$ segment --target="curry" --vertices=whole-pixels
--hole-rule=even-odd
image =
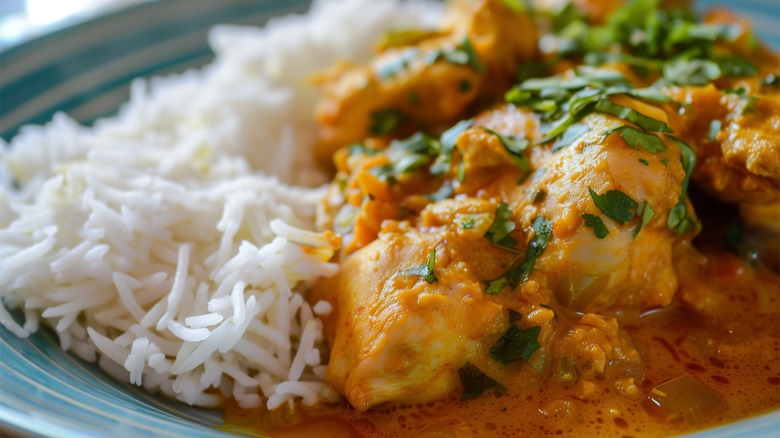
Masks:
[[[486,435],[664,436],[692,431],[779,408],[780,404],[780,304],[778,300],[778,235],[780,231],[780,59],[755,40],[747,23],[720,9],[699,22],[678,3],[576,1],[561,9],[542,1],[530,9],[517,0],[452,1],[442,29],[409,29],[388,34],[370,66],[339,66],[321,78],[324,96],[316,114],[321,127],[318,155],[335,166],[335,177],[320,215],[322,225],[344,236],[339,274],[316,285],[312,298],[329,300],[335,311],[324,322],[331,350],[327,379],[347,400],[341,407],[291,408],[260,415],[260,429],[281,435],[329,430],[331,436]],[[230,410],[233,424],[256,424],[255,414]]]

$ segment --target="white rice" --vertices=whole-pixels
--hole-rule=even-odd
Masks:
[[[323,381],[327,356],[319,317],[332,311],[328,302],[309,304],[301,294],[319,277],[333,275],[338,267],[328,261],[340,243],[330,234],[312,232],[315,210],[325,188],[306,188],[325,182],[325,177],[313,167],[311,148],[317,131],[311,116],[318,92],[306,78],[339,60],[363,61],[370,55],[373,43],[390,28],[430,25],[440,12],[438,5],[387,0],[317,0],[308,15],[274,19],[263,29],[223,26],[214,28],[209,38],[217,56],[209,67],[175,76],[134,81],[130,99],[117,116],[98,121],[93,128],[82,127],[64,114],[57,114],[47,126],[26,126],[11,144],[0,144],[0,323],[17,336],[26,337],[42,324],[55,329],[63,348],[88,361],[97,361],[110,375],[196,406],[217,406],[224,397],[235,397],[241,407],[277,407],[296,398],[307,404],[337,400],[338,394]],[[17,323],[6,308],[22,308],[25,322]]]

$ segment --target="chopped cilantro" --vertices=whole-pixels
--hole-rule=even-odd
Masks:
[[[669,160],[664,158],[660,160],[661,164],[666,167],[667,165],[668,167],[669,161]]]
[[[462,65],[466,65],[470,67],[478,73],[484,73],[485,68],[480,61],[471,43],[470,39],[466,35],[458,46],[441,49],[431,50],[425,54],[425,59],[428,64],[434,64],[438,59],[443,59],[451,64]]]
[[[508,279],[506,275],[502,276],[497,279],[489,281],[486,285],[485,293],[491,295],[497,294],[499,292],[507,285]]]
[[[733,56],[720,56],[713,58],[718,65],[721,71],[724,76],[733,77],[752,76],[758,73],[758,69],[757,66],[745,58],[740,56],[735,55]]]
[[[603,239],[609,234],[609,230],[603,222],[600,217],[591,214],[583,213],[582,216],[585,226],[593,229],[595,236],[599,239]]]
[[[595,111],[615,116],[627,121],[634,123],[646,131],[668,132],[672,132],[670,127],[666,123],[644,115],[631,108],[618,105],[606,99],[602,99],[597,102],[594,108]]]
[[[595,205],[608,216],[614,219],[623,225],[634,217],[634,213],[639,204],[633,199],[621,191],[617,190],[608,190],[605,194],[601,195],[597,194],[592,188],[588,187],[588,189]]]
[[[383,110],[378,110],[371,113],[371,118],[370,133],[376,135],[387,135],[396,129],[401,124],[401,113],[394,109],[385,109]]]
[[[452,196],[454,192],[454,189],[451,183],[446,182],[441,185],[439,189],[435,192],[426,195],[426,198],[430,199],[431,201],[436,202],[446,199]]]
[[[432,175],[440,175],[450,170],[452,161],[452,156],[455,149],[457,140],[463,132],[472,126],[474,120],[468,119],[459,122],[455,125],[442,133],[439,140],[441,150],[438,158],[431,166],[430,171]]]
[[[505,365],[521,360],[528,361],[534,352],[542,346],[538,342],[538,337],[541,330],[541,326],[535,326],[525,329],[521,329],[512,324],[505,333],[490,349],[490,353],[493,359]]]
[[[734,89],[726,89],[722,91],[726,94],[733,94],[739,96],[740,114],[744,114],[754,108],[756,99],[755,96],[749,95],[747,90],[743,87],[739,87]]]
[[[354,143],[347,147],[347,152],[349,156],[360,155],[376,155],[379,151],[375,149],[371,149],[360,143]]]
[[[677,203],[670,211],[667,220],[667,226],[679,234],[685,234],[694,230],[698,227],[698,222],[693,216],[689,215],[685,201],[690,180],[696,164],[696,155],[692,148],[680,140],[674,137],[669,137],[677,143],[681,149],[681,160],[682,166],[685,172],[685,177],[681,185],[681,192]]]
[[[514,231],[516,227],[515,223],[511,219],[512,212],[509,208],[509,205],[505,202],[501,202],[496,210],[494,222],[484,236],[494,243],[510,246],[517,246],[517,241],[509,235]]]
[[[408,67],[409,63],[417,57],[418,53],[417,49],[412,48],[408,48],[393,56],[382,58],[375,67],[375,72],[379,78],[385,80],[391,78]]]
[[[441,32],[433,30],[411,29],[394,29],[387,32],[379,44],[380,49],[384,49],[394,47],[414,45],[426,39],[442,35]]]
[[[524,5],[522,0],[501,0],[504,5],[512,11],[515,12],[523,12],[525,9],[525,5]]]
[[[662,140],[656,135],[642,131],[629,125],[625,125],[604,132],[604,136],[605,138],[613,133],[617,132],[626,143],[630,147],[637,150],[644,150],[650,153],[662,152],[666,151],[666,147]]]
[[[709,133],[708,138],[710,142],[715,142],[717,139],[717,137],[721,130],[721,121],[717,119],[713,119],[710,124],[709,127]]]
[[[465,362],[467,363],[457,371],[464,391],[461,397],[463,401],[475,398],[484,392],[491,389],[496,389],[502,393],[507,390],[495,380],[490,377],[469,362]]]
[[[590,127],[587,124],[582,123],[570,125],[556,141],[553,145],[552,150],[557,151],[573,143],[577,140],[582,136],[586,134],[590,131]]]
[[[508,135],[502,135],[484,126],[483,129],[498,138],[503,147],[509,154],[521,170],[525,171],[529,170],[530,162],[524,153],[525,149],[529,146],[530,142],[525,138]]]
[[[649,161],[643,158],[639,158],[638,161],[645,166],[649,166]]]
[[[522,315],[518,312],[510,308],[509,311],[509,323],[513,323],[521,319],[522,319]]]
[[[468,217],[461,222],[461,227],[464,229],[472,229],[474,225],[474,218],[472,217]]]
[[[776,87],[780,86],[780,74],[774,73],[770,73],[762,79],[760,83],[761,87]]]
[[[637,208],[636,213],[640,218],[640,222],[636,226],[632,234],[632,237],[635,238],[641,230],[643,228],[647,225],[654,215],[654,211],[651,205],[647,201],[643,201]]]
[[[663,71],[664,77],[670,84],[703,86],[720,77],[722,73],[719,65],[714,61],[699,59],[687,59],[682,56],[664,63]]]
[[[510,286],[515,287],[522,282],[527,281],[534,269],[537,258],[542,254],[548,243],[552,235],[553,223],[542,216],[538,216],[532,224],[535,234],[528,246],[523,263],[517,267],[510,270],[507,274]]]
[[[428,283],[435,283],[439,279],[435,276],[434,269],[436,250],[431,248],[429,255],[427,264],[424,264],[416,267],[401,271],[401,274],[408,275],[420,276],[424,278]]]

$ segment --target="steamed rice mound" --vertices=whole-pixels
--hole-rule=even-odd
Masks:
[[[327,180],[314,166],[311,149],[317,132],[311,115],[318,93],[306,78],[339,60],[363,61],[371,54],[371,44],[390,28],[427,25],[438,13],[435,6],[384,0],[316,1],[307,16],[284,17],[270,22],[264,29],[216,27],[209,38],[217,57],[209,67],[175,76],[133,82],[130,100],[116,117],[100,120],[90,129],[59,113],[47,126],[26,126],[10,145],[3,143],[0,152],[0,323],[19,337],[27,337],[43,324],[55,330],[62,348],[88,361],[96,361],[112,376],[194,405],[215,407],[231,396],[245,409],[264,405],[271,409],[298,398],[306,404],[338,400],[338,394],[323,381],[328,356],[318,316],[332,311],[326,302],[308,304],[304,290],[319,277],[333,275],[339,267],[328,261],[341,243],[337,235],[314,232],[314,212],[324,193],[323,188],[310,188]]]

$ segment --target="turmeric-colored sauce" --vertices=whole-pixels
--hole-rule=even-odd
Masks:
[[[339,273],[316,284],[308,298],[329,301],[334,313],[322,317],[329,350],[326,380],[345,397],[342,404],[310,407],[291,404],[271,412],[226,407],[226,429],[275,436],[668,436],[704,429],[780,408],[780,236],[780,74],[778,57],[756,43],[748,24],[720,10],[698,23],[689,13],[667,10],[656,1],[574,1],[575,8],[531,15],[515,1],[453,0],[442,29],[390,36],[371,65],[338,70],[323,80],[323,96],[316,115],[320,128],[319,158],[332,159],[336,174],[319,216],[319,224],[343,236]]]
[[[313,408],[297,407],[277,412],[251,411],[230,407],[225,409],[227,429],[276,437],[431,436],[608,436],[623,437],[670,436],[716,426],[780,408],[780,310],[778,301],[780,277],[765,268],[754,270],[735,256],[721,249],[706,251],[708,263],[696,280],[722,305],[717,313],[707,318],[696,315],[676,304],[623,323],[642,355],[646,376],[640,387],[647,395],[655,385],[687,374],[720,397],[722,404],[711,411],[673,418],[669,413],[655,406],[649,395],[631,398],[618,394],[607,381],[590,391],[541,383],[522,392],[510,390],[504,395],[492,395],[462,402],[457,395],[433,401],[407,404],[389,403],[363,413],[357,412],[346,404]]]

